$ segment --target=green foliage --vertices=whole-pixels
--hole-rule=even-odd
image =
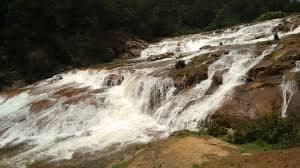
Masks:
[[[286,14],[281,11],[275,11],[273,12],[268,12],[261,15],[255,20],[257,21],[261,21],[273,19],[280,18],[286,16]]]
[[[296,143],[296,137],[299,130],[297,127],[297,123],[295,118],[293,117],[282,118],[274,115],[275,116],[268,116],[256,119],[252,121],[246,122],[239,124],[234,127],[236,131],[235,132],[232,139],[232,142],[242,144],[246,143],[250,143],[258,141],[263,142],[267,144],[271,144],[279,148],[284,148]]]
[[[274,145],[268,144],[264,143],[266,142],[257,141],[255,142],[243,144],[241,146],[241,153],[249,152],[250,150],[250,152],[253,151],[269,151],[274,149],[273,146]]]
[[[298,12],[300,9],[299,3],[290,3],[286,0],[278,0],[274,1],[266,0],[228,0],[226,1],[216,0],[117,0],[44,0],[40,1],[36,0],[2,0],[0,8],[0,67],[16,67],[12,70],[17,72],[27,81],[32,82],[31,78],[40,77],[46,77],[62,67],[73,66],[86,66],[91,64],[107,62],[115,58],[118,54],[111,50],[111,45],[120,50],[119,40],[112,41],[117,35],[110,34],[109,32],[125,32],[153,39],[153,37],[170,36],[188,33],[195,33],[200,31],[211,30],[243,22],[252,21],[260,15],[269,11]],[[45,54],[46,59],[40,59],[41,63],[48,66],[38,66],[30,64],[30,54],[37,50],[42,50]],[[263,18],[279,17],[281,15],[275,12],[275,14],[265,14]]]
[[[119,162],[115,164],[111,167],[114,168],[125,168],[126,166],[124,162]]]
[[[204,126],[206,129],[207,134],[211,136],[218,137],[226,135],[227,132],[226,132],[225,128],[220,125],[217,123],[213,121],[207,121],[209,122],[205,122]]]
[[[200,168],[202,167],[198,164],[194,164],[193,163],[192,168]]]

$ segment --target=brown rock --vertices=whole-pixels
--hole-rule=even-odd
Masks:
[[[78,88],[70,87],[66,87],[64,88],[63,88],[59,90],[55,93],[54,94],[55,97],[68,97],[68,98],[78,95],[82,93],[84,93],[88,91],[88,88]]]
[[[35,113],[36,113],[40,112],[49,108],[53,105],[53,104],[54,103],[49,100],[45,100],[47,99],[35,102],[32,103],[30,108],[30,112]]]
[[[290,71],[286,73],[285,72],[286,80],[291,81],[296,81],[298,85],[298,88],[300,88],[300,72],[292,72]]]
[[[71,105],[75,105],[81,102],[86,100],[92,96],[88,94],[83,94],[81,95],[80,95],[72,97],[66,101],[65,100],[64,104]]]
[[[121,85],[124,79],[125,78],[121,75],[115,74],[111,74],[109,75],[104,79],[105,83],[105,85],[110,87],[115,86]]]
[[[290,102],[287,110],[287,114],[290,115],[290,114],[294,115],[298,118],[300,118],[300,91],[299,91],[295,93],[292,98]]]
[[[206,94],[209,95],[213,94],[223,82],[223,75],[226,71],[227,70],[223,70],[221,71],[217,71],[214,75],[212,80],[213,80],[211,87],[209,88]]]
[[[162,59],[172,57],[170,56],[174,56],[174,53],[164,53],[166,54],[154,55],[150,56],[147,60],[148,61],[154,61]]]
[[[282,101],[281,88],[276,86],[275,87],[269,86],[254,88],[253,90],[249,90],[249,86],[246,85],[235,88],[233,95],[227,96],[223,105],[223,106],[212,115],[212,119],[216,121],[222,125],[230,127],[232,123],[240,122],[251,119],[261,116],[272,114],[279,114],[281,110]]]

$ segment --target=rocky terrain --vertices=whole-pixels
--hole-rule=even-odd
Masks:
[[[277,165],[281,167],[294,167],[299,164],[296,156],[300,154],[298,148],[289,150],[248,154],[239,153],[239,146],[231,145],[220,140],[208,137],[199,137],[191,136],[166,138],[178,131],[188,130],[195,131],[204,126],[203,121],[212,120],[229,130],[233,124],[272,114],[284,117],[291,115],[299,116],[299,97],[300,23],[299,15],[285,18],[236,26],[230,28],[204,33],[165,39],[160,42],[148,45],[140,40],[131,40],[126,42],[127,48],[120,57],[126,59],[91,67],[67,71],[25,87],[0,93],[0,165],[4,167],[30,167],[37,168],[60,167],[110,167],[124,160],[127,167],[191,167],[203,164],[207,167],[219,167],[224,164],[233,167],[258,167]],[[280,159],[290,157],[295,159],[288,162],[270,161],[272,157]],[[267,158],[255,164],[257,157]],[[231,162],[227,161],[232,157],[236,158]],[[276,33],[280,39],[273,38]]]

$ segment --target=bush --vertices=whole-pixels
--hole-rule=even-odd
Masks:
[[[181,60],[178,60],[176,63],[175,68],[177,69],[181,69],[185,68],[186,64],[185,65],[185,61]]]
[[[224,127],[223,127],[217,123],[213,121],[209,121],[211,122],[207,122],[205,128],[206,126],[207,131],[206,129],[208,135],[212,136],[217,137],[221,136],[226,135],[226,131]]]
[[[235,143],[241,144],[255,142],[260,141],[265,143],[274,145],[280,148],[288,147],[296,143],[296,139],[298,130],[297,125],[296,119],[293,117],[282,118],[278,116],[273,115],[271,116],[267,116],[251,121],[245,123],[239,124],[234,128],[235,130],[232,140],[234,144]]]
[[[115,164],[111,167],[114,168],[125,168],[126,167],[124,162],[119,162]]]
[[[286,14],[280,11],[274,11],[272,12],[268,12],[261,15],[255,20],[257,21],[261,21],[273,19],[284,17],[286,16]]]
[[[212,120],[205,120],[204,122],[200,122],[198,125],[198,134],[201,135],[206,134],[211,136],[218,137],[223,136],[227,134],[227,132],[225,128],[226,127],[224,127],[220,125],[216,122]]]

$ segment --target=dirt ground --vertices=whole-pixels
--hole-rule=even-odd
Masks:
[[[29,168],[296,168],[300,167],[300,148],[292,148],[284,150],[260,151],[247,149],[237,145],[233,145],[218,139],[206,136],[200,136],[189,135],[185,136],[172,136],[167,139],[154,142],[144,145],[133,145],[119,152],[101,158],[101,153],[85,154],[81,154],[70,160],[66,160],[58,162],[41,162],[30,165]],[[1,168],[4,167],[0,165]]]
[[[241,150],[241,147],[229,144],[221,140],[209,137],[186,136],[188,137],[172,137],[166,140],[149,144],[138,152],[128,161],[123,164],[119,168],[127,167],[130,168],[296,168],[300,167],[300,148],[294,148],[283,150],[267,151],[269,152],[249,151]]]

